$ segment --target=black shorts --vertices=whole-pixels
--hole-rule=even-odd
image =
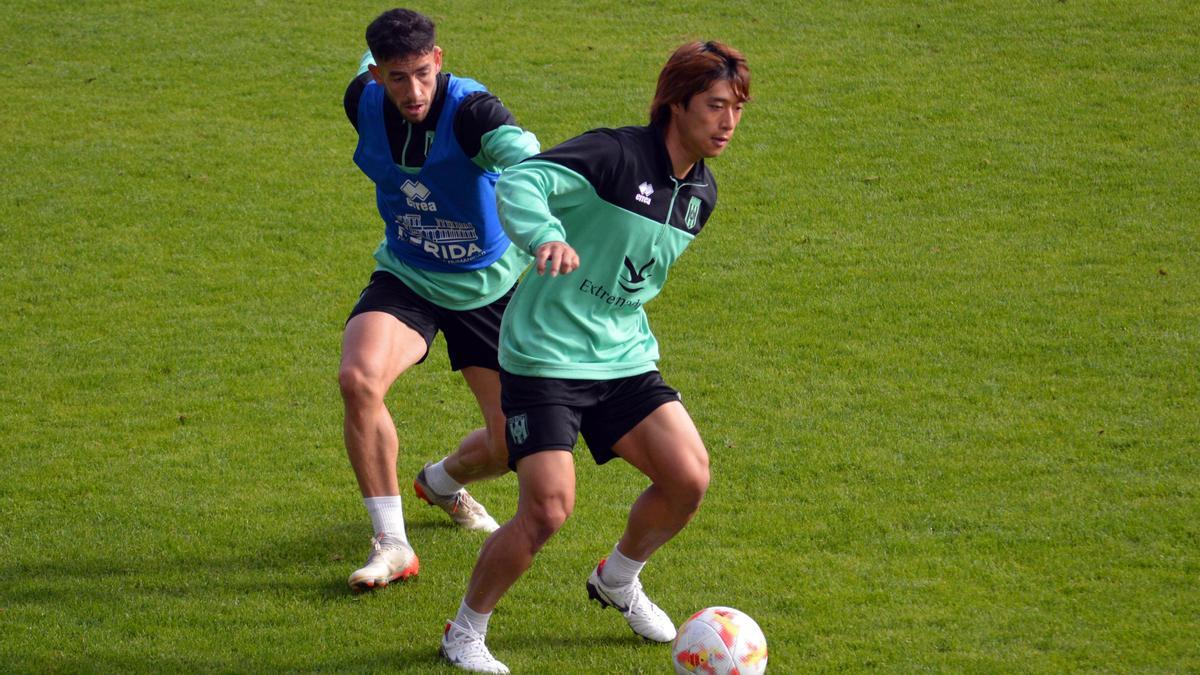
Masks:
[[[575,380],[521,376],[500,370],[501,406],[507,418],[506,433],[509,455],[508,466],[515,471],[518,461],[526,456],[552,449],[572,449],[581,432],[596,463],[602,464],[614,458],[612,446],[664,403],[682,400],[679,392],[667,385],[658,371],[612,380]]]
[[[476,366],[498,371],[498,339],[502,315],[514,291],[510,289],[505,295],[490,304],[473,310],[457,311],[441,307],[420,296],[393,274],[382,270],[374,272],[347,320],[366,311],[380,311],[391,315],[420,334],[426,342],[426,352],[418,363],[424,361],[439,329],[444,333],[451,369],[456,371],[466,367]]]

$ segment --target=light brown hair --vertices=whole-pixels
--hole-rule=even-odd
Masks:
[[[743,102],[750,99],[750,72],[745,58],[738,50],[717,41],[697,42],[683,44],[674,52],[660,73],[654,98],[650,108],[650,120],[652,124],[665,125],[671,118],[670,106],[678,102],[686,108],[693,96],[706,90],[716,81],[726,80],[730,82],[735,95]]]

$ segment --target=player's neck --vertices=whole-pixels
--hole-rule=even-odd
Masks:
[[[676,178],[681,180],[687,177],[696,163],[702,158],[698,153],[691,151],[685,146],[675,124],[670,122],[666,128],[664,135],[664,141],[672,166],[673,173]]]

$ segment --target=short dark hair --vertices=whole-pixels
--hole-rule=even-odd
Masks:
[[[678,102],[686,107],[693,96],[706,90],[716,81],[727,80],[731,83],[734,93],[742,102],[750,99],[750,72],[745,58],[737,49],[716,41],[701,42],[697,41],[682,45],[674,52],[660,73],[654,98],[650,110],[650,119],[652,124],[665,125],[671,120],[670,106]]]
[[[435,45],[435,26],[429,18],[412,10],[397,8],[385,12],[376,18],[367,28],[365,33],[367,45],[377,63],[400,57],[424,54],[432,51]]]

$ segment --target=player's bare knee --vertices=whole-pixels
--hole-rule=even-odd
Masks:
[[[708,465],[706,461],[701,464],[697,464],[674,476],[669,489],[675,509],[683,513],[693,514],[699,507],[707,491],[710,480],[710,474]]]
[[[563,525],[569,516],[571,511],[565,500],[557,499],[548,499],[532,505],[526,509],[519,510],[517,515],[523,527],[535,550],[541,548]]]
[[[696,483],[689,483],[681,486],[683,488],[676,493],[675,507],[680,513],[692,514],[698,511],[706,493],[707,483],[702,484]]]
[[[387,388],[361,367],[353,365],[344,365],[339,369],[338,376],[339,387],[344,401],[348,404],[360,404],[383,400]]]

